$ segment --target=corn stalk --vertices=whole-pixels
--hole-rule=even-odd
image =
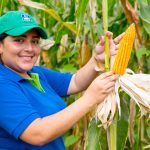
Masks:
[[[103,20],[104,32],[105,48],[105,70],[108,71],[109,71],[110,67],[109,58],[109,43],[107,35],[106,37],[106,33],[108,30],[108,4],[107,0],[103,0],[102,2],[102,6]],[[116,144],[117,144],[116,140],[116,136],[117,130],[116,132],[117,126],[116,122],[117,120],[117,114],[116,116],[113,123],[110,126],[107,130],[107,134],[108,144],[109,150],[116,150]]]
[[[102,2],[102,6],[103,20],[104,33],[105,47],[105,70],[108,71],[109,71],[110,67],[109,62],[109,49],[108,36],[107,38],[106,33],[108,30],[108,4],[107,0],[103,0]]]

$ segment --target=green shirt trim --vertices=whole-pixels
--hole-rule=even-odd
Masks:
[[[30,78],[27,79],[29,82],[39,90],[40,90],[40,91],[45,93],[45,92],[40,82],[39,75],[40,74],[34,73],[30,73]]]

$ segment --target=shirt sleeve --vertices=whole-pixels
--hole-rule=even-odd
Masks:
[[[67,94],[70,82],[73,75],[74,74],[66,73],[61,73],[56,71],[50,70],[46,68],[42,67],[40,67],[40,70],[45,77],[47,81],[50,85],[55,91],[58,95],[63,96],[67,96]]]
[[[40,117],[37,112],[31,105],[29,101],[25,96],[18,84],[14,82],[7,80],[9,81],[4,80],[0,80],[0,127],[7,131],[8,133],[16,138],[18,138],[22,132],[26,129],[31,122]]]

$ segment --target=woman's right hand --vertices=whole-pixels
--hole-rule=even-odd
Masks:
[[[113,91],[115,84],[116,80],[118,79],[118,75],[117,75],[110,71],[111,72],[106,72],[97,77],[91,84],[87,89],[84,94],[83,97],[85,97],[86,101],[87,101],[91,104],[93,105],[101,103],[108,95],[111,91]]]
[[[113,33],[108,31],[106,33],[107,38],[108,36],[109,42],[109,50],[110,56],[115,56],[117,53],[119,46],[119,44],[124,35],[124,33],[121,34],[114,39],[113,38]],[[97,61],[102,63],[103,62],[105,61],[105,41],[104,36],[101,36],[100,39],[99,43],[97,43],[94,56]]]

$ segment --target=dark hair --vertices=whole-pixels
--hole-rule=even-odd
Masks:
[[[1,34],[0,35],[0,42],[2,42],[8,35],[5,33]],[[0,64],[3,64],[3,62],[1,58],[1,54],[0,56]]]
[[[7,37],[8,35],[5,33],[1,34],[0,35],[0,42],[4,40],[3,39]]]

